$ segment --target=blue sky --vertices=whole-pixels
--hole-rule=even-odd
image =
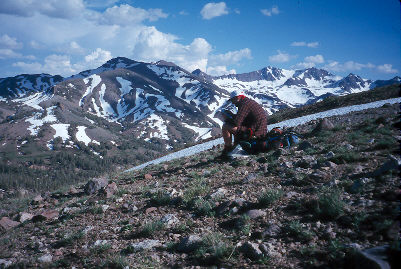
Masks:
[[[336,75],[344,76],[353,73],[369,79],[388,79],[401,74],[401,47],[400,2],[395,0],[356,0],[350,1],[274,0],[234,0],[221,2],[176,0],[0,0],[0,77],[14,76],[23,73],[46,73],[67,76],[99,66],[111,58],[121,56],[140,61],[153,62],[161,59],[173,62],[191,72],[198,68],[212,75],[250,72],[269,66],[290,69],[301,69],[311,67],[323,68]]]

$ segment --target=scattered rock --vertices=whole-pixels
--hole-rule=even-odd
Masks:
[[[334,125],[329,119],[325,118],[321,120],[316,127],[312,132],[313,133],[315,133],[327,130],[332,130],[334,127]]]
[[[252,260],[257,260],[263,257],[263,252],[259,249],[259,245],[256,243],[248,242],[246,242],[240,246],[239,251],[243,253],[244,255]]]
[[[175,224],[179,223],[179,219],[173,214],[168,214],[166,215],[161,218],[161,222],[164,223],[167,227],[168,228]]]
[[[326,158],[328,158],[329,159],[334,157],[335,156],[334,152],[330,151],[326,154]]]
[[[145,174],[144,177],[145,180],[150,180],[154,177],[150,174]]]
[[[202,242],[202,238],[200,236],[196,235],[190,235],[190,236],[183,238],[180,242],[177,247],[177,251],[185,253],[189,253],[195,250],[200,246]]]
[[[39,257],[38,261],[42,263],[48,263],[52,262],[53,258],[51,254],[46,254],[44,255],[40,257]]]
[[[279,226],[275,224],[272,224],[262,233],[263,237],[275,237],[279,235],[281,228]]]
[[[388,246],[380,246],[374,248],[362,250],[357,250],[357,254],[355,258],[355,261],[354,268],[359,269],[389,269],[391,268],[388,262],[387,261],[387,256],[386,254]]]
[[[109,184],[104,188],[105,195],[106,193],[106,198],[110,198],[117,192],[118,188],[116,183],[114,182],[113,182]]]
[[[31,219],[35,216],[29,213],[23,212],[21,212],[20,214],[19,212],[18,219],[21,223],[22,223],[26,221],[32,220]]]
[[[375,170],[372,174],[373,178],[374,177],[380,176],[391,170],[396,170],[398,171],[401,165],[401,160],[392,155],[389,155],[388,160],[388,161],[384,163],[381,167]]]
[[[146,209],[145,212],[147,214],[149,214],[155,211],[157,211],[157,208],[155,207],[150,207]]]
[[[227,190],[223,188],[219,188],[217,191],[210,195],[210,196],[212,199],[216,199],[224,197],[224,196],[227,192]]]
[[[68,194],[69,193],[71,195],[75,195],[79,193],[79,192],[73,185],[69,190]]]
[[[159,240],[155,240],[149,239],[150,240],[141,241],[143,242],[134,243],[131,245],[134,251],[139,251],[148,250],[152,249],[156,247],[160,247],[162,245]]]
[[[266,216],[266,212],[262,210],[258,209],[253,209],[255,210],[250,210],[245,213],[250,219],[255,219]]]
[[[0,268],[6,268],[10,267],[13,263],[13,262],[8,260],[2,259],[0,259]]]
[[[243,180],[242,179],[243,183],[249,183],[251,182],[257,178],[256,174],[252,173],[248,174]]]
[[[108,185],[108,179],[104,178],[95,178],[97,179],[92,179],[86,184],[84,188],[84,192],[89,195],[96,193],[98,191]]]
[[[43,198],[41,195],[38,195],[34,197],[31,203],[31,204],[36,205],[41,203],[41,201],[42,203],[44,199]]]
[[[0,228],[1,228],[7,231],[8,230],[9,230],[19,225],[20,223],[21,222],[14,221],[7,217],[2,217],[0,220]]]
[[[32,219],[33,222],[37,222],[41,221],[52,220],[58,218],[59,214],[60,213],[56,210],[46,210],[39,214],[34,216]]]
[[[313,145],[308,141],[304,141],[300,143],[298,147],[298,149],[304,151],[310,148],[313,148]]]

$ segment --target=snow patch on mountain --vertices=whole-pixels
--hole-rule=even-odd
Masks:
[[[12,102],[20,103],[31,107],[38,110],[43,110],[43,109],[39,104],[42,102],[49,100],[53,97],[53,94],[51,94],[44,92],[38,92],[33,94],[32,94],[22,98],[13,99]]]
[[[83,106],[85,99],[85,97],[92,93],[93,89],[97,86],[98,86],[101,81],[101,77],[99,75],[95,74],[94,74],[90,76],[84,79],[83,79],[85,84],[87,85],[87,88],[80,101],[79,102],[79,106]]]
[[[104,84],[101,85],[101,89],[99,92],[99,98],[101,105],[102,110],[101,111],[98,115],[98,116],[106,118],[113,118],[117,117],[117,115],[112,107],[109,103],[105,101],[104,97],[106,89],[106,85]]]
[[[25,121],[30,123],[31,124],[28,128],[29,132],[30,130],[31,135],[37,135],[39,131],[41,126],[42,126],[46,123],[52,123],[57,122],[57,119],[53,111],[56,107],[57,106],[51,106],[53,107],[48,107],[46,110],[46,116],[41,118],[42,115],[43,117],[43,112],[35,112],[33,116],[25,120]]]
[[[145,131],[141,133],[141,137],[147,135],[150,137],[143,139],[146,141],[150,141],[151,138],[158,138],[166,140],[169,140],[167,126],[165,125],[169,123],[167,120],[166,122],[159,116],[155,114],[153,114],[149,117],[148,117],[144,123],[144,127],[145,126],[151,127],[150,128],[155,131]]]
[[[53,137],[54,139],[58,137],[60,137],[63,141],[64,142],[71,138],[70,137],[68,133],[68,129],[70,125],[71,124],[63,124],[59,123],[61,124],[54,124],[50,125],[56,132],[56,133]]]
[[[83,142],[87,147],[89,143],[101,144],[98,142],[99,141],[93,140],[87,135],[85,129],[88,127],[84,126],[77,126],[77,128],[76,139],[81,142]]]
[[[183,123],[183,126],[194,131],[196,134],[197,132],[197,138],[196,136],[195,141],[197,141],[210,138],[212,137],[211,132],[212,129],[210,128],[202,128],[195,126],[190,125],[185,123]]]

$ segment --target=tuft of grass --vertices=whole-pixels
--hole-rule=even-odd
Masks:
[[[345,203],[342,201],[341,194],[340,190],[336,189],[331,189],[325,188],[318,194],[318,198],[315,204],[314,213],[320,218],[324,220],[334,220],[341,216],[344,212],[345,207]]]
[[[183,195],[183,202],[186,204],[190,203],[192,200],[196,198],[201,196],[205,196],[210,190],[210,188],[204,178],[201,177],[201,178],[194,180],[191,184],[185,191]]]
[[[151,237],[158,231],[163,230],[165,226],[164,223],[159,220],[155,221],[154,221],[146,223],[139,232],[139,235],[143,237]]]
[[[81,231],[68,235],[52,244],[53,248],[59,248],[69,246],[76,242],[78,240],[84,237],[85,233],[82,231]]]
[[[271,206],[274,202],[280,199],[283,195],[283,191],[279,189],[268,189],[259,196],[258,201],[259,205],[263,207],[267,207]]]
[[[201,197],[196,199],[192,202],[193,204],[193,208],[196,215],[201,216],[214,216],[215,214],[214,209],[213,211],[214,205],[214,203],[205,199]]]
[[[106,268],[121,269],[128,268],[126,267],[130,265],[129,264],[125,257],[123,257],[120,255],[114,255],[116,256],[112,256],[105,261],[104,261],[100,264],[100,268]]]
[[[307,229],[297,220],[293,221],[291,221],[286,224],[283,228],[284,232],[289,236],[293,237],[294,239],[299,240],[303,242],[307,242],[311,240],[315,234]]]
[[[232,251],[233,247],[231,243],[226,240],[224,234],[218,233],[211,233],[204,236],[200,248],[196,249],[195,256],[209,264],[215,264],[220,262],[229,257],[229,256]]]
[[[95,247],[91,248],[91,252],[94,254],[98,254],[96,255],[102,254],[110,250],[111,249],[111,245],[108,243],[106,244],[101,244],[103,245],[93,246]]]
[[[168,192],[164,190],[160,189],[159,188],[156,192],[149,194],[150,198],[150,203],[154,206],[164,206],[170,204],[171,200],[171,198]]]

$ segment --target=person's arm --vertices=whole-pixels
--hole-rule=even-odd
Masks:
[[[250,107],[247,105],[243,105],[239,110],[234,119],[235,126],[238,127],[238,131],[243,131],[249,129],[247,128],[242,126],[245,118],[247,117],[250,111]]]

